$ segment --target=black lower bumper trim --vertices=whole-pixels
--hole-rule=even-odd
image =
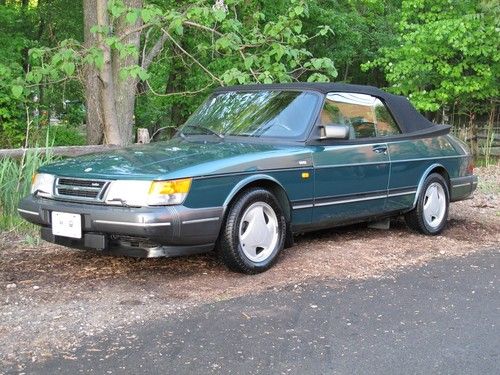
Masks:
[[[50,227],[42,227],[40,233],[43,240],[60,245],[85,250],[91,250],[98,251],[104,255],[127,256],[141,258],[166,257],[171,257],[189,255],[203,253],[213,250],[215,244],[211,243],[199,245],[179,246],[168,246],[150,243],[147,239],[141,239],[144,241],[136,241],[140,244],[150,244],[147,246],[133,246],[131,241],[122,241],[106,234],[94,233],[84,233],[81,239],[77,239],[53,235]]]
[[[126,256],[140,258],[170,257],[184,256],[204,253],[212,251],[214,248],[215,244],[211,244],[184,246],[158,246],[150,248],[142,248],[123,246],[114,246],[102,251],[102,254],[106,255],[121,256]]]

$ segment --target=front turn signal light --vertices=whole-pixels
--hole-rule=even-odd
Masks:
[[[148,194],[149,205],[163,205],[182,204],[190,189],[192,181],[192,177],[183,179],[164,181],[152,181]]]

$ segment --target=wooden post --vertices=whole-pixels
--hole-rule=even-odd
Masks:
[[[145,128],[138,128],[137,131],[137,143],[141,144],[145,144],[150,143],[150,139],[149,130]]]

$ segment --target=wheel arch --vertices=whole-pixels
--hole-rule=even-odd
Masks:
[[[438,163],[434,163],[427,168],[422,175],[417,186],[417,189],[412,207],[413,209],[416,205],[422,190],[425,179],[432,173],[437,173],[441,175],[445,180],[447,184],[449,194],[451,195],[451,181],[447,170],[442,164]]]
[[[240,193],[250,188],[257,187],[265,188],[271,191],[277,198],[283,210],[283,212],[288,223],[290,223],[292,210],[290,200],[283,185],[277,180],[271,176],[263,174],[258,174],[247,177],[236,184],[228,195],[223,204],[223,215],[226,216],[228,208]]]

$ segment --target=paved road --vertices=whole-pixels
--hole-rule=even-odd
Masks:
[[[136,373],[189,374],[221,373],[228,374],[399,374],[405,373],[420,374],[440,373],[447,374],[494,374],[500,370],[500,315],[499,274],[500,258],[498,248],[465,258],[437,261],[421,268],[400,273],[393,279],[377,279],[352,283],[319,282],[203,306],[183,315],[151,322],[115,336],[87,342],[76,352],[74,358],[57,358],[27,369],[26,373]]]

